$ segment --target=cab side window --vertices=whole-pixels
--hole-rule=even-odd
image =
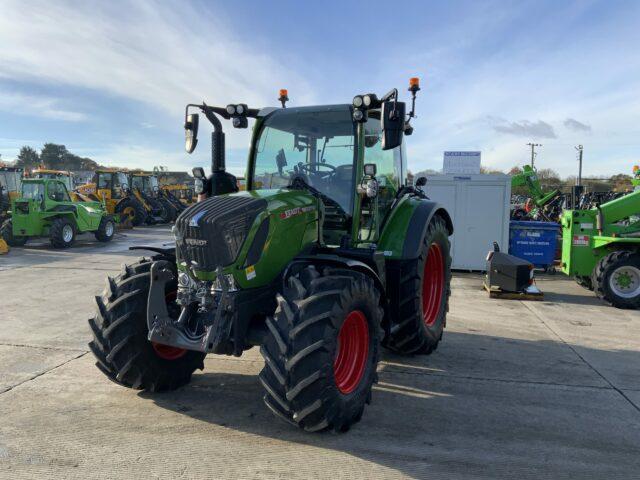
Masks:
[[[62,183],[58,182],[50,182],[48,186],[48,195],[51,200],[59,202],[70,201],[68,194],[65,187]]]
[[[401,184],[402,166],[402,154],[401,147],[389,150],[382,150],[382,136],[379,122],[374,121],[370,121],[365,124],[364,155],[364,163],[372,163],[376,165],[376,175],[379,185],[379,201],[383,210],[390,206]]]

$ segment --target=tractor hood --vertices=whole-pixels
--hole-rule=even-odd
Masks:
[[[317,240],[317,223],[318,215],[317,200],[308,193],[297,190],[276,190],[246,191],[212,197],[186,209],[176,220],[174,233],[176,240],[178,258],[204,279],[210,279],[218,267],[227,268],[233,266],[234,273],[239,275],[239,283],[258,287],[266,277],[275,277],[291,258],[297,254],[308,242]],[[269,274],[252,283],[260,270]]]

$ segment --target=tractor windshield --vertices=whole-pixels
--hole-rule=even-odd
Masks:
[[[256,144],[252,183],[253,190],[285,188],[289,186],[295,177],[300,177],[308,184],[339,204],[345,212],[351,212],[354,176],[355,146],[355,128],[350,109],[345,106],[329,107],[319,111],[315,108],[297,108],[277,110],[266,118]]]

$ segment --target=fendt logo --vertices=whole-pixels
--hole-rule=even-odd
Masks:
[[[292,209],[286,210],[284,212],[280,213],[280,218],[283,219],[287,219],[291,217],[315,210],[315,206],[309,206],[305,207],[296,207]]]
[[[208,242],[207,240],[201,239],[185,238],[184,242],[188,245],[193,246],[206,246]]]

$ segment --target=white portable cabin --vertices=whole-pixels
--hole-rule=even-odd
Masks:
[[[424,189],[428,197],[444,205],[453,219],[454,234],[451,238],[452,268],[462,270],[486,270],[486,254],[493,249],[493,242],[497,241],[502,252],[509,252],[509,233],[511,182],[511,177],[503,174],[449,174],[447,175],[428,175]]]

